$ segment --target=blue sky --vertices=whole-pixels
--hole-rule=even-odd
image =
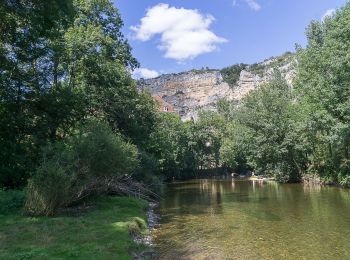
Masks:
[[[202,67],[221,68],[237,63],[252,63],[261,61],[272,56],[280,55],[287,51],[294,51],[295,42],[304,46],[306,42],[305,29],[311,20],[321,20],[325,13],[344,5],[347,0],[175,0],[171,1],[143,0],[115,0],[114,3],[120,12],[125,24],[123,31],[133,49],[133,54],[139,61],[143,69],[138,72],[139,76],[150,77],[158,74],[178,72]]]

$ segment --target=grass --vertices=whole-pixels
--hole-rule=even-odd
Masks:
[[[22,215],[19,210],[15,211],[0,212],[0,259],[132,259],[130,253],[135,252],[142,251],[145,247],[134,242],[130,234],[139,230],[145,231],[145,221],[146,217],[145,210],[148,206],[147,202],[138,199],[123,197],[105,197],[94,200],[94,208],[87,211],[88,212],[72,215],[64,215],[53,217],[30,217]],[[6,192],[0,191],[0,199],[5,196]],[[133,227],[132,231],[129,227]]]

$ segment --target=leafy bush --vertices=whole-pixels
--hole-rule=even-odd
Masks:
[[[338,177],[339,181],[339,184],[344,187],[350,187],[350,176],[348,175],[344,176],[340,176]]]
[[[282,183],[295,182],[300,182],[301,178],[301,174],[295,169],[294,168],[292,164],[287,162],[280,162],[278,163],[277,163],[271,167],[270,174],[275,177],[277,181]]]
[[[22,190],[4,190],[0,189],[0,214],[9,214],[14,212],[18,210],[23,207],[25,198],[24,193]]]
[[[67,138],[62,142],[55,143],[50,145],[45,148],[41,165],[38,167],[33,177],[29,180],[27,190],[27,198],[25,207],[28,213],[36,215],[51,215],[55,213],[58,208],[73,204],[91,195],[107,192],[111,182],[117,178],[131,173],[136,167],[138,163],[137,154],[137,150],[135,146],[124,141],[119,135],[115,135],[106,124],[94,121],[84,126],[80,127],[75,134]]]
[[[158,166],[158,161],[156,157],[150,153],[148,153],[142,150],[139,150],[139,164],[133,175],[133,179],[137,181],[140,181],[148,186],[151,190],[155,191],[159,191],[163,183],[164,176],[162,175]]]
[[[245,69],[248,66],[245,64],[240,63],[242,64],[236,64],[232,66],[227,67],[222,69],[221,72],[223,79],[226,82],[231,86],[229,87],[234,87],[237,83],[240,77],[240,75],[241,71]]]
[[[70,148],[73,152],[75,157],[76,166],[79,172],[87,177],[92,176],[96,177],[97,176],[120,176],[132,172],[138,163],[137,156],[138,155],[137,148],[133,145],[124,141],[120,135],[115,135],[109,127],[105,123],[92,122],[78,131],[77,135],[72,137],[70,141]]]
[[[68,167],[61,166],[59,163],[52,160],[49,160],[42,164],[37,170],[33,178],[29,180],[27,188],[26,209],[29,213],[37,215],[53,215],[56,209],[68,204],[72,198],[71,196],[72,184],[74,173],[69,171]]]
[[[262,77],[264,73],[267,69],[267,67],[263,64],[260,63],[256,63],[249,66],[249,72],[253,73],[251,74],[260,75],[258,76]]]

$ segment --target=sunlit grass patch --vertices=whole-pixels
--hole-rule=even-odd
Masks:
[[[132,259],[130,253],[142,250],[144,246],[136,244],[130,235],[129,225],[135,225],[139,228],[139,232],[144,232],[146,228],[145,221],[146,217],[145,210],[148,204],[142,200],[124,197],[105,197],[96,199],[94,209],[77,216],[62,215],[54,217],[32,217],[21,215],[19,212],[0,216],[0,259]]]

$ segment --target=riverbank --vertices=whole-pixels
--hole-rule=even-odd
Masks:
[[[160,217],[155,213],[155,208],[159,206],[158,203],[152,202],[150,202],[149,205],[147,212],[147,224],[148,231],[145,233],[141,233],[138,235],[134,236],[134,241],[139,244],[146,246],[146,249],[140,252],[134,253],[132,255],[134,259],[134,260],[155,259],[156,255],[156,252],[153,247],[153,236],[152,234],[159,225],[159,221]]]
[[[124,197],[101,197],[80,207],[63,212],[57,216],[53,217],[34,217],[24,216],[20,210],[14,210],[10,212],[0,212],[0,259],[119,259],[133,259],[133,255],[146,250],[147,246],[142,243],[138,243],[134,240],[134,236],[140,233],[147,233],[146,219],[147,219],[146,211],[149,206],[147,202],[139,199]]]

